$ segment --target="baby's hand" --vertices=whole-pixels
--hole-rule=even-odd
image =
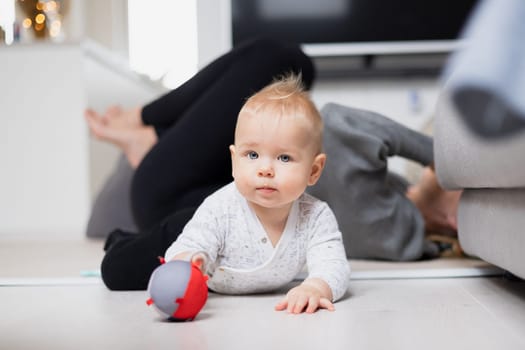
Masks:
[[[202,252],[198,252],[194,253],[190,252],[184,252],[178,254],[174,256],[171,260],[182,260],[191,262],[191,263],[199,268],[203,274],[206,272],[206,266],[208,262],[208,257],[206,253]]]
[[[201,252],[197,253],[196,253],[191,256],[191,263],[197,266],[201,271],[201,272],[205,273],[205,266],[207,262],[207,258],[205,254]]]
[[[298,314],[303,312],[312,313],[320,308],[324,308],[330,311],[335,311],[334,304],[330,301],[331,297],[331,292],[329,287],[324,281],[315,279],[316,280],[307,280],[300,285],[291,289],[286,295],[286,297],[275,306],[275,310],[279,311],[286,310],[290,313]]]

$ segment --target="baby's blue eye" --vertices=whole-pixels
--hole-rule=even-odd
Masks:
[[[254,151],[250,151],[248,154],[248,158],[251,159],[256,159],[258,158],[258,154]]]
[[[292,159],[291,158],[289,155],[283,154],[285,155],[281,155],[277,158],[283,162],[288,162]]]

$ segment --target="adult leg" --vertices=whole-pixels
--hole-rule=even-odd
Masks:
[[[118,160],[111,174],[98,194],[94,202],[86,228],[86,236],[96,238],[105,238],[111,232],[116,229],[120,229],[127,231],[138,232],[137,227],[134,221],[131,209],[130,190],[131,183],[134,171],[123,155]]]
[[[425,233],[425,223],[421,214],[416,207],[405,195],[406,185],[388,172],[388,156],[401,155],[420,162],[426,165],[432,163],[432,140],[385,117],[372,112],[347,107],[330,103],[321,110],[325,125],[324,148],[329,160],[319,181],[309,192],[326,201],[332,208],[340,226],[347,255],[352,258],[373,258],[393,260],[410,260],[419,259],[426,250]]]
[[[306,87],[311,86],[314,76],[313,62],[296,46],[285,45],[268,40],[257,40],[232,51],[214,62],[180,88],[152,104],[158,112],[159,121],[144,115],[146,121],[165,127],[165,108],[173,108],[177,110],[175,123],[162,132],[158,142],[145,157],[137,169],[133,179],[131,194],[133,213],[138,226],[143,230],[151,227],[171,213],[187,206],[196,206],[208,195],[216,189],[231,181],[231,162],[228,146],[233,143],[234,130],[238,113],[246,99],[269,83],[277,76],[292,72],[301,73]],[[176,107],[185,106],[182,112]],[[148,108],[144,111],[149,115]]]
[[[171,215],[162,222],[148,231],[140,234],[129,233],[118,230],[112,232],[108,238],[105,248],[106,252],[101,265],[101,272],[102,278],[106,286],[112,290],[143,290],[147,288],[150,276],[154,269],[160,265],[159,257],[163,257],[166,250],[182,231],[183,228],[195,212],[195,208],[187,208]]]
[[[179,87],[143,107],[142,112],[142,119],[144,124],[153,125],[160,134],[178,120],[183,117],[188,110],[196,105],[205,101],[197,101],[212,90],[217,89],[225,90],[229,97],[228,102],[236,99],[242,103],[246,97],[254,93],[270,81],[276,75],[291,71],[302,72],[303,81],[307,88],[311,87],[314,77],[313,65],[310,60],[300,49],[297,45],[287,44],[265,39],[255,39],[243,43],[216,59],[201,70],[193,77]],[[218,106],[217,99],[209,101],[216,104],[207,106],[209,111],[215,111]],[[224,99],[218,101],[225,103]],[[240,63],[243,67],[237,67]]]
[[[409,187],[407,191],[407,196],[416,206],[422,214],[426,224],[425,227],[427,232],[431,232],[440,235],[457,236],[457,214],[460,197],[462,193],[462,190],[449,191],[445,191],[438,182],[437,177],[433,169],[428,167],[422,170],[421,178],[419,182]]]
[[[87,109],[84,114],[87,123],[93,136],[100,140],[112,143],[122,150],[132,168],[135,169],[150,149],[158,140],[157,134],[153,126],[143,125],[141,114],[142,108],[135,108],[128,110],[124,110],[118,106],[111,106],[103,115],[91,109]]]

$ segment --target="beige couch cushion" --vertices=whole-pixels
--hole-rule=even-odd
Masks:
[[[448,96],[444,93],[439,99],[434,128],[434,150],[436,170],[439,181],[447,189],[472,188],[502,188],[525,187],[525,164],[523,160],[525,149],[525,132],[521,132],[510,137],[495,140],[482,139],[472,133],[457,114],[457,112],[451,104]]]
[[[523,257],[525,244],[525,189],[466,189],[462,196],[459,208],[459,237],[462,247],[467,253],[471,254],[509,271],[515,275],[525,279],[525,265]]]

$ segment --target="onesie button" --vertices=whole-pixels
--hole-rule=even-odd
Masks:
[[[263,244],[267,242],[267,238],[265,237],[261,239],[261,241]]]

